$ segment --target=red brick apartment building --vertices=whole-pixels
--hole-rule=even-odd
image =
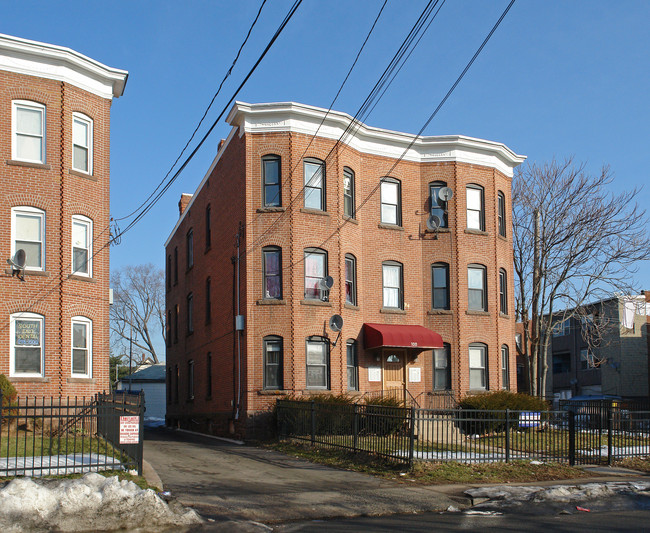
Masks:
[[[110,109],[113,98],[122,96],[128,72],[108,67],[67,48],[0,34],[0,255],[4,266],[0,275],[0,372],[8,377],[21,395],[56,396],[88,395],[108,389],[109,327],[109,186]],[[6,260],[15,256],[19,249],[25,252],[24,282],[20,280]]]
[[[513,169],[525,159],[502,144],[463,136],[422,137],[365,126],[346,114],[294,103],[249,104],[236,102],[227,119],[233,128],[194,195],[182,195],[179,218],[166,244],[168,345],[168,424],[204,431],[246,434],[257,414],[265,412],[280,395],[324,393],[361,395],[395,388],[425,407],[440,390],[458,397],[477,391],[515,387],[515,335],[511,220],[511,180]],[[343,317],[340,335],[328,326],[332,315]],[[441,223],[437,231],[430,230],[426,222],[433,213]],[[334,280],[330,289],[321,280],[329,276]]]

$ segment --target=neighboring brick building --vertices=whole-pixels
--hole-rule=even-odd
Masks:
[[[243,435],[252,414],[266,411],[279,395],[329,392],[359,394],[395,388],[427,407],[435,391],[449,391],[457,397],[476,391],[515,387],[513,268],[511,221],[511,180],[513,169],[525,159],[499,143],[459,136],[423,137],[374,128],[353,121],[349,115],[294,103],[257,104],[236,103],[227,118],[233,128],[194,195],[183,195],[179,204],[181,215],[166,243],[168,344],[168,423],[209,432],[235,431]],[[344,318],[340,339],[328,324],[334,313]],[[430,214],[439,216],[443,226],[436,232],[426,230]],[[454,196],[445,204],[438,193],[443,186],[452,189]],[[334,278],[330,291],[318,284],[325,275]]]
[[[628,398],[642,398],[648,396],[648,364],[650,343],[648,332],[650,309],[646,293],[638,296],[622,296],[600,301],[586,306],[586,318],[572,317],[556,325],[553,331],[549,357],[546,395],[562,399],[580,395],[616,395]],[[602,339],[595,348],[585,339],[590,336],[583,333],[585,329],[591,327],[591,321],[595,321],[602,332]]]
[[[89,395],[109,388],[109,179],[110,111],[112,99],[121,96],[126,82],[127,72],[108,67],[67,48],[0,35],[0,248],[3,267],[0,279],[0,373],[6,374],[21,395],[56,396]],[[18,250],[24,250],[26,259],[24,282],[13,276],[5,260],[14,256]]]

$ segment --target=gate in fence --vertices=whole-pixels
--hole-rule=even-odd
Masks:
[[[0,393],[0,477],[64,475],[94,471],[136,469],[141,476],[143,451],[143,416],[144,400],[141,394],[125,394],[119,393],[101,394],[88,398],[39,398],[35,397],[19,398],[12,403],[4,402]]]

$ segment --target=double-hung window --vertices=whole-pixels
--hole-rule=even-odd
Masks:
[[[282,378],[283,376],[283,341],[282,337],[276,336],[268,336],[263,338],[264,356],[264,389],[271,390],[281,390],[283,386]]]
[[[478,185],[472,184],[467,186],[466,192],[467,210],[467,228],[476,230],[485,231],[484,203],[484,192],[482,187]]]
[[[507,272],[503,269],[499,269],[499,290],[500,312],[506,316],[508,313],[508,306],[507,283]]]
[[[347,364],[347,389],[351,391],[355,391],[359,390],[358,367],[358,355],[357,344],[355,340],[351,339],[346,342]]]
[[[71,371],[73,377],[83,377],[90,378],[92,375],[92,321],[85,317],[78,316],[72,318],[72,367]]]
[[[480,343],[473,343],[469,345],[470,390],[487,390],[487,345]]]
[[[394,261],[387,261],[382,264],[383,292],[383,308],[403,309],[403,281],[402,264]]]
[[[353,218],[355,217],[355,176],[353,171],[346,167],[343,172],[343,184],[344,206],[344,215]]]
[[[510,389],[509,366],[509,347],[505,344],[501,346],[501,363],[502,377],[502,381],[501,385],[503,389],[508,390]]]
[[[267,155],[262,158],[263,205],[263,207],[278,207],[282,205],[281,198],[281,184],[280,161],[280,157],[275,155]]]
[[[25,206],[12,208],[12,257],[20,249],[24,250],[25,254],[25,267],[29,270],[45,270],[45,212],[36,208]]]
[[[72,149],[72,168],[77,171],[85,173],[92,174],[93,156],[93,121],[87,116],[77,113],[73,113],[73,117],[72,140],[73,144]]]
[[[186,235],[186,260],[187,270],[193,267],[194,254],[193,253],[193,230],[194,229],[190,228]]]
[[[346,303],[357,306],[356,270],[356,258],[351,254],[345,254],[345,293]]]
[[[431,208],[430,213],[439,217],[440,221],[440,227],[444,228],[448,228],[448,218],[446,210],[446,202],[440,198],[439,193],[441,188],[446,187],[446,183],[442,182],[434,182],[430,184],[430,200]]]
[[[21,161],[44,164],[46,161],[45,122],[46,110],[45,106],[29,101],[14,101],[12,107],[12,159]]]
[[[487,311],[486,277],[486,267],[482,265],[477,265],[473,264],[468,266],[468,309],[478,311]]]
[[[382,178],[381,183],[381,222],[385,224],[397,225],[401,225],[401,199],[400,182],[392,178]]]
[[[505,196],[503,192],[499,191],[497,196],[498,204],[497,208],[498,212],[498,235],[505,237],[506,235],[506,213]]]
[[[310,300],[320,300],[327,301],[329,296],[328,293],[329,291],[321,287],[321,281],[328,275],[327,260],[327,253],[320,249],[310,248],[305,250],[304,255],[304,265],[305,271],[304,283],[305,289],[304,294],[304,298]]]
[[[263,299],[282,299],[282,268],[281,249],[278,247],[267,247],[262,249],[263,269]]]
[[[304,207],[310,209],[325,210],[325,164],[321,161],[314,159],[306,159],[304,162]]]
[[[11,354],[10,375],[24,377],[42,377],[44,365],[44,316],[32,313],[24,312],[11,315]]]
[[[315,336],[307,339],[306,344],[306,385],[308,389],[329,389],[329,345],[325,338]]]
[[[187,324],[187,333],[190,334],[194,332],[193,323],[193,293],[189,293],[187,297],[187,312],[186,316]]]
[[[451,345],[445,342],[442,349],[434,349],[433,353],[434,365],[434,390],[449,390],[451,387]]]
[[[91,277],[92,275],[92,247],[93,229],[92,220],[84,216],[78,215],[72,216],[72,270],[74,274]]]
[[[450,309],[449,284],[449,265],[445,263],[434,263],[432,266],[432,308],[446,310]]]

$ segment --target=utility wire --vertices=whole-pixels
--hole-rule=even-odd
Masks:
[[[245,38],[241,44],[233,61],[230,67],[227,71],[218,88],[190,137],[178,156],[164,177],[147,198],[133,211],[127,215],[114,220],[121,221],[129,218],[139,211],[154,195],[164,183],[194,138],[212,106],[215,100],[219,94],[226,80],[230,77],[243,49],[247,42],[259,18],[267,0],[263,0],[255,18],[248,30]]]

